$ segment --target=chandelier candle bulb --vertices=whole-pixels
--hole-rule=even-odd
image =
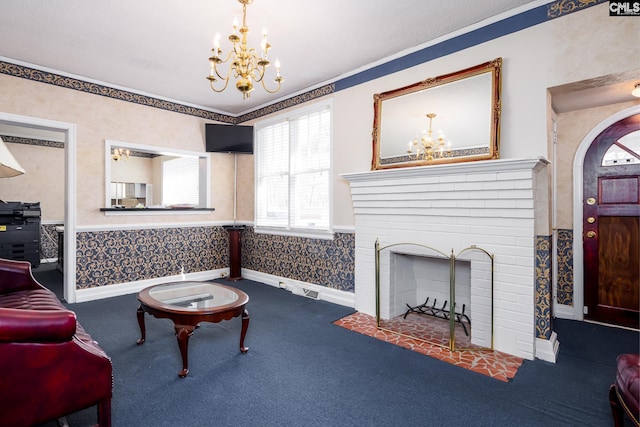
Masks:
[[[270,46],[267,41],[267,32],[266,28],[264,28],[262,34],[263,36],[261,44],[262,54],[263,59],[267,59],[267,56],[268,50]]]
[[[231,35],[229,35],[228,39],[235,45],[240,39],[240,37],[236,34],[238,29],[238,19],[234,18],[232,25],[233,26],[233,30]],[[239,31],[242,32],[242,29]]]

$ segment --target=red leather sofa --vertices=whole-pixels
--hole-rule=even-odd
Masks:
[[[609,392],[610,403],[614,419],[614,423],[615,427],[620,427],[624,426],[624,413],[626,413],[632,421],[635,426],[639,426],[640,410],[640,354],[623,354],[617,357],[617,365],[616,380],[611,386]]]
[[[82,409],[97,405],[98,425],[111,426],[112,368],[111,360],[76,320],[75,313],[66,309],[54,294],[37,282],[32,275],[30,262],[0,260],[0,426],[30,426],[59,418]]]

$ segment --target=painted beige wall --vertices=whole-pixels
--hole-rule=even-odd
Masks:
[[[232,218],[233,160],[231,156],[223,154],[211,154],[212,185],[211,192],[211,207],[215,208],[214,212],[200,215],[142,216],[106,216],[98,209],[104,206],[105,194],[105,140],[110,139],[137,144],[204,152],[204,119],[76,91],[0,74],[0,107],[3,112],[77,124],[77,222],[79,226],[95,226],[113,224],[129,224],[227,221]],[[27,170],[48,155],[44,148],[36,147],[39,151],[22,164]],[[64,174],[63,162],[58,162],[56,166],[58,174]],[[0,192],[4,191],[4,183],[0,181]],[[22,199],[29,195],[27,190]]]
[[[640,47],[637,41],[640,30],[640,20],[635,17],[610,17],[608,9],[609,1],[604,3],[547,23],[549,38],[548,54],[549,58],[549,66],[546,70],[549,87],[585,80],[600,76],[604,76],[624,71],[640,69]],[[545,72],[544,68],[536,67],[537,72]]]
[[[242,221],[247,221],[252,222],[254,215],[254,155],[239,154],[237,157],[237,204],[237,220]],[[234,157],[230,154],[227,154],[227,156]]]
[[[9,178],[0,179],[0,200],[26,202],[41,202],[41,222],[64,222],[64,150],[60,148],[44,147],[18,143],[6,143],[6,145],[18,162],[25,170],[25,174]]]

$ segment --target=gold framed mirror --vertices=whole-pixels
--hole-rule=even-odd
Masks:
[[[502,57],[462,70],[432,78],[407,86],[374,95],[373,147],[372,170],[495,159],[499,158],[499,137],[501,106],[501,77]]]

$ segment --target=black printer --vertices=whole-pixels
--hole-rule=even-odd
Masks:
[[[40,265],[40,233],[41,211],[39,202],[30,203],[22,202],[8,202],[0,201],[0,258],[29,261],[34,268]]]

